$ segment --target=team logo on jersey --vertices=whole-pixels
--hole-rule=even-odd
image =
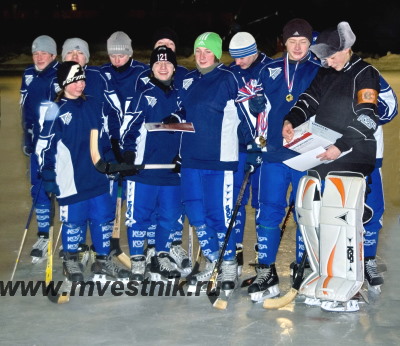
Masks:
[[[154,97],[150,96],[145,96],[148,102],[148,105],[152,107],[154,107],[156,105],[157,101],[158,100]]]
[[[187,90],[191,85],[193,82],[193,78],[189,78],[184,80],[183,81],[183,89]]]
[[[30,84],[33,80],[33,75],[26,75],[25,78],[25,83],[29,86]]]
[[[58,82],[54,83],[54,88],[56,93],[58,93],[62,90],[61,89],[58,83],[56,83]]]
[[[142,81],[146,86],[150,80],[150,78],[148,77],[143,77],[145,78],[141,78]]]
[[[111,80],[111,74],[109,72],[105,72],[105,74],[108,80]]]
[[[269,76],[274,80],[277,78],[282,71],[282,68],[278,67],[279,68],[268,68],[269,72]]]
[[[69,125],[69,124],[72,119],[72,114],[69,112],[66,113],[61,115],[60,116],[61,120],[63,121],[65,125]]]

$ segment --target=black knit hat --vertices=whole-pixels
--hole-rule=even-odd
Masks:
[[[179,42],[177,33],[171,28],[167,27],[161,27],[163,28],[159,28],[153,35],[152,42],[152,48],[153,48],[157,41],[158,41],[162,39],[169,39],[174,42],[176,47],[178,46]]]
[[[153,50],[150,59],[150,68],[152,68],[154,63],[160,61],[167,61],[173,64],[176,69],[177,63],[176,56],[174,52],[169,48],[165,46],[159,46]]]
[[[305,20],[300,18],[295,18],[291,20],[284,26],[283,31],[283,43],[287,43],[285,42],[291,37],[305,37],[308,39],[311,44],[313,39],[312,36],[312,28],[310,24]]]
[[[58,83],[61,88],[65,88],[68,85],[72,83],[76,82],[80,80],[86,80],[85,75],[85,73],[82,67],[77,63],[73,61],[67,61],[60,64],[58,69],[57,72]]]

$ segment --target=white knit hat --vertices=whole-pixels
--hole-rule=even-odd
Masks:
[[[246,32],[237,32],[232,38],[229,45],[229,51],[232,58],[241,58],[253,55],[258,52],[256,42],[254,37],[250,33]]]
[[[45,35],[41,35],[34,40],[32,44],[32,53],[39,51],[47,52],[53,55],[57,55],[57,47],[56,43],[52,37]]]
[[[90,56],[88,43],[82,39],[78,38],[68,38],[64,43],[62,49],[62,59],[64,62],[66,56],[68,52],[70,52],[74,50],[78,50],[82,52],[85,56],[86,60],[86,63],[88,63]]]
[[[131,40],[127,34],[121,31],[117,31],[112,34],[107,41],[107,51],[109,55],[116,54],[122,54],[131,56],[133,52],[132,46],[131,44]]]

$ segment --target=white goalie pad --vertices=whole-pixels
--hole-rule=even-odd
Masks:
[[[299,228],[303,238],[308,256],[308,259],[312,272],[303,282],[298,293],[315,299],[315,286],[316,282],[319,277],[319,219],[321,199],[320,195],[321,187],[321,183],[317,173],[313,171],[309,171],[308,175],[302,177],[299,183],[296,198],[296,211]]]
[[[342,173],[332,172],[325,178],[325,186],[321,202],[320,221],[320,277],[317,281],[315,288],[315,297],[324,300],[345,302],[351,299],[360,289],[364,280],[363,226],[362,219],[364,208],[365,186],[365,180],[362,174],[348,172]]]

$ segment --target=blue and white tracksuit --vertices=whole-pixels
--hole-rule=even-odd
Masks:
[[[197,69],[188,73],[183,82],[183,86],[180,90],[180,114],[186,117],[186,122],[192,122],[196,133],[183,133],[180,153],[182,158],[181,180],[182,184],[182,199],[190,224],[194,226],[204,255],[211,261],[216,259],[224,239],[231,216],[234,202],[233,181],[233,173],[238,167],[239,140],[237,133],[239,124],[242,120],[248,127],[242,126],[246,144],[254,139],[253,125],[235,101],[238,93],[239,84],[234,74],[224,64],[219,64],[211,71],[203,75]],[[224,260],[231,260],[235,258],[236,246],[236,240],[232,231],[224,256]]]
[[[20,101],[24,139],[23,145],[31,153],[33,153],[39,136],[40,127],[43,122],[43,108],[40,107],[42,102],[55,100],[54,99],[59,89],[56,79],[56,74],[59,63],[53,60],[43,71],[36,70],[33,64],[29,66],[24,70],[20,91],[21,98]],[[36,155],[30,155],[30,171],[31,193],[32,200],[35,204],[35,210],[38,227],[38,234],[47,236],[49,232],[50,222],[50,200],[44,189],[41,179],[38,173],[39,168]]]
[[[383,220],[383,216],[385,208],[382,177],[381,171],[383,160],[383,133],[382,126],[379,127],[375,134],[377,145],[377,152],[375,168],[367,179],[370,190],[369,194],[367,196],[366,203],[372,208],[374,213],[372,218],[368,223],[364,224],[365,233],[364,236],[364,257],[375,257],[377,252],[379,232],[382,227]],[[380,84],[381,88],[378,99],[378,115],[380,120],[380,124],[383,125],[391,121],[397,115],[398,107],[397,98],[391,87],[381,75],[380,77]]]
[[[157,251],[169,251],[176,232],[181,233],[183,228],[180,176],[170,169],[144,169],[135,175],[127,177],[127,200],[126,221],[128,236],[128,242],[131,256],[143,254],[147,231],[154,221],[153,217],[156,213],[155,247]],[[181,132],[148,132],[145,127],[146,122],[160,122],[177,109],[177,102],[178,92],[172,85],[168,87],[152,78],[138,95],[137,104],[132,103],[125,114],[124,120],[121,130],[121,144],[124,151],[132,151],[136,152],[135,164],[171,164],[178,153],[181,137]]]
[[[280,240],[281,231],[279,227],[285,215],[285,209],[287,205],[287,195],[290,184],[295,197],[299,180],[306,173],[297,171],[285,165],[281,162],[298,154],[293,151],[283,147],[282,130],[283,120],[285,116],[293,106],[302,92],[306,90],[317,73],[320,67],[319,61],[309,52],[303,59],[298,62],[288,60],[286,53],[280,58],[274,60],[263,67],[258,78],[262,83],[267,100],[268,116],[267,147],[263,149],[262,156],[263,162],[261,166],[259,194],[259,211],[256,220],[257,224],[258,260],[260,264],[270,264],[275,263]],[[289,81],[293,80],[292,89],[290,93],[294,98],[287,102],[286,97],[289,93],[287,81],[285,77],[285,61],[288,62]],[[296,242],[302,236],[298,228],[296,234]]]
[[[90,129],[98,129],[100,134],[99,149],[102,157],[109,161],[113,157],[108,135],[104,130],[104,125],[102,121],[102,103],[88,95],[86,100],[79,98],[75,100],[63,98],[58,102],[47,104],[46,116],[36,149],[41,173],[47,171],[56,173],[55,181],[59,188],[60,193],[57,197],[60,208],[60,218],[62,222],[62,242],[64,251],[77,252],[81,233],[89,225],[93,245],[98,255],[108,255],[110,250],[110,239],[113,225],[114,213],[111,195],[109,189],[109,183],[106,175],[98,172],[92,162],[90,151]]]
[[[259,177],[260,169],[256,169],[251,175],[243,196],[241,207],[239,209],[234,228],[236,236],[236,241],[238,245],[243,243],[246,218],[246,208],[250,195],[250,185],[251,187],[252,195],[251,206],[256,209],[258,209],[258,201]],[[263,53],[259,53],[257,59],[247,69],[243,69],[233,61],[229,66],[229,67],[235,74],[239,84],[239,88],[243,88],[251,79],[257,80],[260,70],[264,65],[273,60]],[[247,156],[247,146],[242,135],[240,125],[238,130],[239,142],[239,162],[237,171],[234,172],[234,199],[236,202],[244,177],[244,173]],[[256,129],[257,118],[253,116],[249,116],[254,126]],[[238,105],[245,109],[243,110],[249,113],[243,104]]]

